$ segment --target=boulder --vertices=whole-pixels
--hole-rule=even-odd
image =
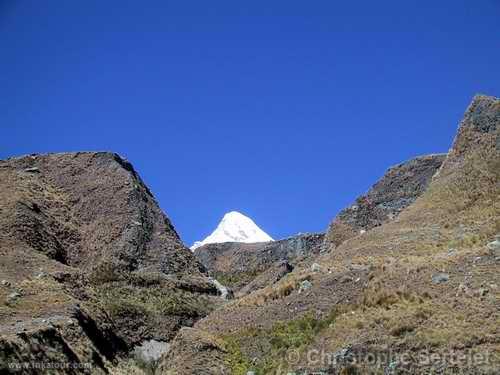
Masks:
[[[313,285],[311,281],[307,280],[305,280],[301,282],[299,288],[299,293],[301,293],[308,290],[312,288]]]
[[[314,272],[320,272],[321,270],[321,266],[317,263],[313,263],[311,266],[311,271]]]
[[[443,273],[438,273],[433,275],[432,276],[432,282],[435,284],[439,284],[448,282],[450,278],[449,274]]]
[[[21,296],[21,294],[17,292],[12,292],[14,293],[11,293],[7,296],[6,303],[9,304],[15,303]]]
[[[492,255],[495,257],[500,257],[500,234],[498,234],[495,236],[495,240],[487,244],[487,247]]]
[[[153,339],[153,340],[144,341],[141,345],[136,346],[133,351],[135,360],[140,363],[146,366],[152,368],[156,367],[157,363],[161,356],[167,352],[170,346],[169,344],[165,342],[157,341]]]

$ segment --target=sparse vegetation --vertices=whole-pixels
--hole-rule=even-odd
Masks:
[[[249,328],[232,335],[225,336],[226,349],[228,353],[227,360],[229,366],[235,375],[244,374],[250,369],[260,375],[270,374],[279,367],[286,367],[286,359],[287,350],[293,349],[299,352],[309,345],[320,332],[334,324],[338,312],[334,311],[327,316],[320,318],[316,318],[313,313],[308,313],[299,318],[286,322],[278,322],[269,329],[255,329]],[[246,347],[245,343],[253,341],[258,341],[262,347],[268,348],[254,363],[243,351],[242,348]]]
[[[256,277],[260,272],[260,270],[256,269],[255,270],[234,272],[215,272],[212,276],[216,279],[222,284],[227,287],[232,288],[239,287],[248,283]]]
[[[265,304],[267,302],[281,299],[289,295],[298,288],[303,281],[312,279],[312,273],[307,272],[299,275],[293,274],[288,274],[276,284],[256,291],[244,299],[238,301],[237,303],[243,305],[257,306]]]
[[[143,288],[130,285],[113,285],[105,284],[99,291],[105,309],[113,316],[118,316],[129,315],[133,316],[147,314],[172,315],[181,315],[193,317],[205,316],[210,310],[210,305],[202,296],[178,290],[163,288],[157,285]]]
[[[260,346],[266,357],[249,368],[259,374],[282,365],[281,370],[288,370],[279,350],[300,342],[303,351],[318,347],[332,353],[355,343],[363,343],[365,349],[369,350],[370,345],[394,348],[398,350],[430,350],[437,353],[462,353],[467,350],[491,353],[490,363],[476,369],[477,373],[494,373],[500,362],[498,354],[498,329],[500,318],[497,307],[499,296],[498,265],[484,246],[500,232],[499,203],[500,159],[493,134],[482,140],[483,145],[459,155],[433,181],[430,189],[396,219],[361,236],[357,236],[333,250],[330,259],[322,258],[323,263],[338,274],[345,272],[351,264],[369,265],[370,269],[360,297],[343,306],[344,311],[338,314],[334,329],[304,330],[315,334],[294,335],[294,323],[286,323],[286,327],[276,323],[271,329],[242,331],[237,339],[241,366],[247,367],[255,346]],[[241,311],[251,311],[256,307],[266,312],[271,320],[279,304],[268,303],[283,298],[285,303],[296,300],[294,296],[289,297],[298,285],[298,274],[296,270],[274,286],[253,293],[234,304]],[[341,290],[348,294],[353,294],[353,282],[331,283],[333,292]],[[443,272],[450,275],[450,279],[442,284],[434,284],[431,276]],[[276,329],[284,335],[273,335]]]
[[[231,301],[218,298],[212,281],[198,269],[199,265],[171,232],[172,241],[164,241],[168,227],[163,226],[159,209],[148,200],[137,200],[133,215],[124,215],[116,227],[112,224],[121,217],[114,210],[127,213],[130,204],[126,181],[122,181],[105,193],[89,198],[97,188],[71,180],[66,195],[83,198],[82,212],[74,212],[75,203],[59,191],[57,197],[43,195],[45,179],[39,179],[34,190],[20,171],[25,165],[5,165],[4,190],[9,192],[0,205],[9,215],[2,216],[5,228],[13,228],[24,222],[14,220],[18,200],[37,201],[38,212],[30,214],[82,220],[90,226],[74,226],[74,231],[50,232],[50,244],[63,243],[69,250],[66,264],[48,256],[23,237],[2,236],[2,259],[5,278],[0,286],[0,320],[12,358],[33,355],[30,345],[38,350],[46,344],[37,335],[41,332],[52,336],[47,352],[93,362],[114,374],[154,374],[155,366],[132,359],[115,364],[128,350],[152,337],[173,342],[165,362],[159,364],[159,372],[175,363],[194,374],[192,361],[202,370],[206,362],[227,365],[235,375],[253,371],[259,375],[301,369],[311,370],[305,354],[312,348],[319,348],[331,354],[349,350],[411,352],[423,349],[436,353],[464,354],[468,350],[491,354],[488,371],[475,367],[477,374],[495,374],[500,367],[499,342],[500,315],[498,305],[500,297],[498,259],[486,246],[500,231],[500,159],[497,147],[498,130],[495,126],[494,133],[461,129],[456,145],[428,190],[386,223],[374,222],[367,232],[340,225],[335,249],[298,259],[292,271],[262,283],[257,290]],[[47,181],[61,181],[62,191],[67,177],[78,176],[93,164],[86,155],[76,155],[60,160],[50,159],[57,167],[44,173]],[[239,286],[255,278],[257,271],[236,272],[225,264],[229,272],[212,275],[226,286]],[[133,224],[136,211],[146,218],[161,218],[153,227],[163,234],[143,232],[147,226]],[[108,201],[112,202],[101,221],[93,223],[92,218],[98,212],[86,211]],[[365,373],[362,362],[358,367],[334,368],[341,374]],[[80,157],[86,161],[71,173],[57,174]],[[287,356],[293,349],[299,357],[299,364],[291,364]],[[373,373],[392,373],[396,364],[380,368]],[[359,213],[361,203],[371,207],[371,201],[360,201],[350,209]],[[106,173],[84,181],[105,181],[110,176]],[[393,184],[398,189],[412,193],[412,186]],[[321,264],[318,271],[311,271],[312,261]],[[120,201],[114,197],[124,188],[125,192]],[[103,157],[99,166],[110,157],[94,155],[91,159]],[[62,353],[63,344],[75,350]],[[137,247],[130,246],[129,240],[137,241]],[[150,244],[143,241],[158,235]],[[15,162],[32,163],[32,158]],[[223,307],[213,312],[214,303]],[[421,368],[407,373],[424,373]],[[133,228],[123,236],[123,228]],[[122,248],[138,253],[122,253]]]
[[[111,375],[154,375],[154,371],[149,371],[148,369],[144,369],[140,364],[133,359],[129,359],[127,360],[121,361],[117,367],[111,368]]]

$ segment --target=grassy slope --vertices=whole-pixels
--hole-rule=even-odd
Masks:
[[[499,188],[500,156],[496,145],[499,127],[486,135],[472,130],[470,113],[463,124],[448,160],[425,194],[396,220],[346,242],[329,255],[318,258],[324,272],[308,275],[314,286],[311,292],[298,294],[299,279],[310,273],[306,270],[296,270],[276,286],[259,291],[229,305],[221,312],[216,312],[200,323],[198,327],[218,333],[226,339],[230,348],[228,358],[236,375],[251,368],[259,373],[269,373],[277,369],[327,369],[329,364],[323,362],[313,363],[305,358],[308,351],[316,349],[331,353],[350,346],[352,351],[387,351],[418,353],[421,349],[435,353],[489,353],[489,363],[466,369],[461,373],[495,373],[500,367],[499,263],[488,252],[485,245],[500,231],[500,199]],[[317,324],[320,328],[294,346],[301,353],[300,360],[287,361],[287,345],[276,344],[273,333],[277,328],[291,335],[281,343],[292,340],[296,333],[293,328],[308,316],[316,322],[328,320],[334,310],[336,314],[335,324]],[[358,369],[383,373],[391,365],[396,372],[399,363],[384,363],[381,368],[360,364]],[[450,281],[440,284],[432,284],[432,276],[440,272],[448,273]],[[490,110],[498,117],[500,104],[497,100]],[[424,370],[411,367],[410,373],[420,373]],[[413,359],[409,367],[418,365]]]

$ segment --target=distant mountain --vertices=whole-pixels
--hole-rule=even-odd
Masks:
[[[226,213],[217,227],[214,232],[203,240],[195,242],[191,248],[193,250],[203,245],[213,243],[236,242],[247,243],[266,242],[273,241],[273,239],[256,225],[253,220],[238,212],[232,211],[233,212]]]

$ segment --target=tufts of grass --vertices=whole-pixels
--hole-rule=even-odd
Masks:
[[[115,367],[110,368],[110,374],[113,375],[153,375],[155,372],[155,370],[152,371],[148,368],[143,368],[142,364],[138,363],[135,359],[130,358],[130,359],[122,361]]]
[[[116,262],[107,260],[99,263],[92,269],[89,276],[89,280],[94,284],[98,285],[113,282],[125,280],[127,272],[124,266]]]
[[[249,337],[248,332],[246,335],[242,335],[240,338],[232,336],[226,336],[224,339],[224,349],[227,351],[226,362],[231,371],[232,375],[245,375],[250,368],[252,368],[252,364],[249,358],[243,354],[240,343],[241,337]]]
[[[323,319],[318,319],[314,317],[312,313],[309,313],[300,318],[286,323],[280,322],[273,326],[270,333],[270,342],[273,349],[277,351],[287,350],[292,348],[296,349],[308,345],[320,331],[327,327],[335,321],[335,314],[331,314],[327,317]]]
[[[423,197],[427,205],[433,209],[438,209],[442,210],[443,217],[452,221],[460,218],[459,214],[467,210],[471,210],[474,206],[489,207],[494,206],[498,196],[499,190],[497,182],[499,177],[500,165],[500,160],[498,157],[498,153],[494,148],[478,150],[466,155],[460,168],[454,171],[453,175],[446,178],[435,180]],[[453,226],[453,222],[445,223],[448,227]],[[489,216],[490,212],[482,212]]]
[[[46,278],[41,279],[25,280],[19,282],[16,289],[22,296],[8,304],[5,298],[1,299],[0,306],[0,319],[3,315],[8,316],[21,312],[36,317],[43,313],[47,308],[52,309],[60,308],[63,306],[71,304],[73,300],[60,286],[54,279]],[[5,296],[9,295],[11,291],[5,292]]]
[[[241,305],[256,306],[261,306],[268,302],[278,300],[288,296],[299,287],[302,282],[306,280],[311,280],[312,276],[309,272],[301,275],[289,274],[278,283],[259,290],[239,301],[237,303]]]
[[[162,288],[159,284],[148,287],[138,287],[130,285],[116,285],[112,287],[103,286],[99,291],[105,310],[109,312],[112,316],[124,316],[126,315],[135,316],[147,314],[160,315],[173,315],[195,317],[205,316],[210,310],[210,304],[202,297],[194,294],[173,289]]]
[[[212,276],[216,279],[222,284],[228,287],[233,288],[237,288],[246,285],[254,279],[260,274],[259,270],[249,270],[247,271],[230,273],[224,272],[215,272]]]
[[[250,369],[259,375],[269,374],[279,368],[286,367],[286,352],[291,349],[301,351],[311,344],[320,332],[329,327],[335,322],[337,312],[334,311],[324,318],[316,318],[313,313],[308,313],[301,317],[287,322],[278,322],[269,329],[261,329],[249,328],[232,335],[224,336],[225,347],[227,354],[226,361],[231,370],[234,375],[246,374]],[[253,363],[248,356],[242,349],[248,342],[260,342],[266,348],[261,357]]]

